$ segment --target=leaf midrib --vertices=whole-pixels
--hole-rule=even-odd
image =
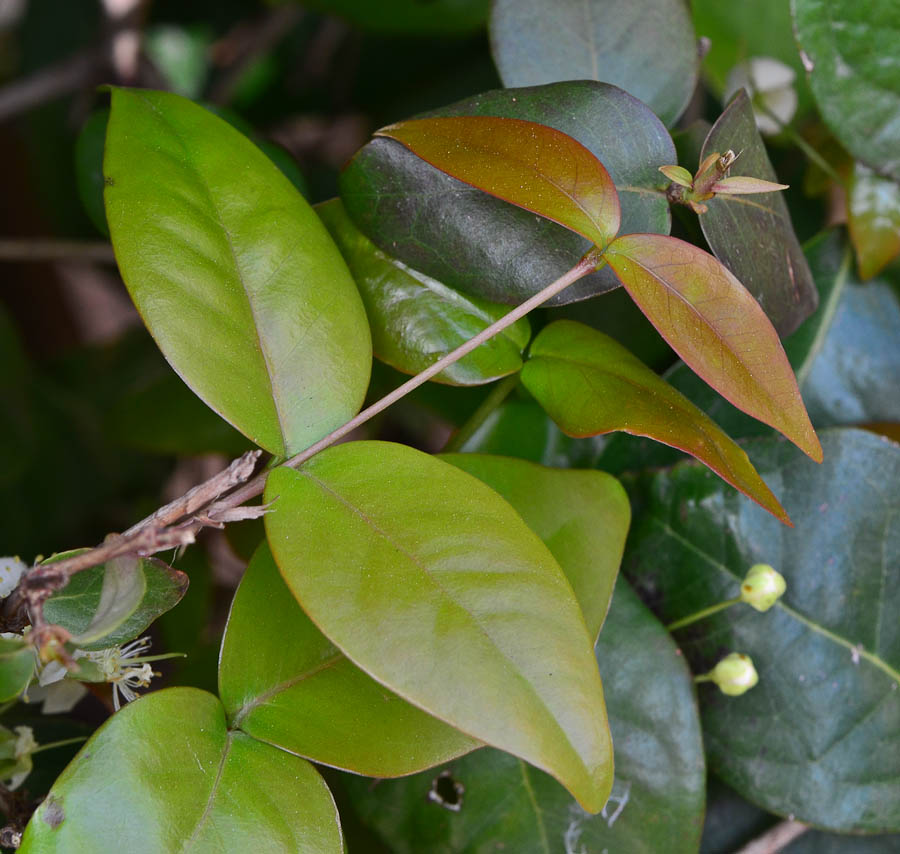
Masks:
[[[254,305],[244,279],[244,275],[238,260],[230,230],[223,223],[218,205],[215,202],[210,188],[201,172],[196,166],[192,155],[177,127],[172,124],[161,110],[144,95],[139,95],[163,124],[167,127],[178,141],[184,154],[186,165],[204,191],[215,220],[224,235],[232,261],[235,275],[241,287],[253,323],[253,327],[272,397],[273,410],[276,418],[283,452],[287,447],[288,440],[280,404],[279,390],[275,380],[269,353],[260,331],[260,326]],[[288,259],[284,258],[277,269]]]
[[[535,687],[519,670],[515,664],[497,644],[479,620],[467,609],[450,595],[423,563],[415,556],[409,553],[360,508],[356,506],[307,470],[301,469],[295,473],[307,478],[357,516],[376,534],[382,538],[394,549],[422,571],[444,598],[465,613],[471,622],[508,665],[514,677],[526,686],[527,691],[535,698],[555,729],[569,747],[578,764],[589,780],[592,775],[568,735]],[[440,712],[422,706],[419,700],[401,692],[396,686],[383,683],[387,688],[419,708],[476,740],[482,740],[481,736],[465,731],[454,722],[446,720]],[[382,681],[359,662],[347,654],[348,658],[377,681]]]
[[[894,668],[877,655],[864,649],[861,644],[854,644],[845,638],[817,623],[779,600],[774,605],[815,633],[819,634],[864,659],[890,677],[895,683],[900,684],[900,672]],[[682,536],[665,521],[656,515],[651,514],[649,518],[683,546],[701,557],[712,566],[740,584],[741,578],[729,568]]]

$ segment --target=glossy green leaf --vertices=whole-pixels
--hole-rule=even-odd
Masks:
[[[570,466],[577,467],[578,448],[583,444],[565,435],[534,400],[508,399],[489,415],[483,423],[463,445],[460,450],[469,453],[496,454],[528,460],[544,465],[565,468]]]
[[[219,691],[230,725],[264,742],[324,764],[375,777],[394,777],[430,767],[480,746],[478,742],[398,697],[357,667],[330,642],[305,614],[281,578],[265,542],[253,556],[233,601],[219,659]]]
[[[490,29],[493,56],[505,86],[528,86],[577,79],[599,80],[619,86],[644,102],[668,125],[673,125],[685,108],[696,86],[698,60],[696,42],[687,6],[680,0],[558,0],[551,4],[536,0],[495,0],[491,10]]]
[[[518,304],[573,267],[590,248],[591,242],[565,228],[483,193],[445,174],[390,140],[374,139],[352,159],[341,175],[340,192],[348,213],[360,229],[388,254],[450,286],[498,302]],[[602,161],[619,193],[623,232],[669,232],[670,216],[658,167],[676,162],[672,141],[662,124],[645,105],[615,86],[587,81],[572,81],[544,86],[487,92],[428,114],[434,116],[477,115],[521,119],[545,124],[576,139]],[[564,304],[610,290],[619,284],[614,275],[605,269],[584,277],[550,302]]]
[[[18,696],[28,685],[34,672],[36,659],[34,649],[31,645],[14,638],[0,638],[0,703],[4,703]]]
[[[609,607],[629,526],[631,513],[627,495],[617,480],[603,472],[547,468],[524,460],[480,454],[444,454],[441,458],[478,478],[496,491],[512,505],[531,529],[544,541],[568,578],[582,611],[590,636],[597,638]]]
[[[335,199],[317,207],[317,211],[342,253],[356,281],[368,315],[376,358],[407,374],[416,374],[481,331],[508,312],[508,307],[463,294],[411,268],[382,252],[357,229],[347,215],[340,200]],[[456,385],[482,384],[520,370],[522,366],[522,352],[531,337],[528,319],[523,318],[436,376],[435,381]]]
[[[855,163],[851,173],[848,190],[848,221],[851,239],[856,251],[859,274],[864,281],[877,274],[900,253],[900,185],[894,181],[882,178],[860,163]]]
[[[278,455],[298,452],[354,415],[361,404],[370,374],[370,339],[363,306],[341,256],[313,211],[279,171],[248,139],[201,107],[172,94],[115,89],[104,162],[106,209],[120,270],[140,313],[169,362],[203,400],[256,443]]]
[[[803,385],[803,392],[812,418],[821,426],[887,422],[900,422],[900,349],[897,344],[897,335],[900,328],[900,286],[880,278],[863,284],[854,281],[847,284],[836,307],[831,325]]]
[[[452,116],[408,120],[381,129],[375,135],[397,140],[431,165],[474,187],[567,227],[603,249],[618,233],[621,218],[618,197],[612,179],[600,161],[584,146],[573,138],[548,126],[516,119],[481,116]]]
[[[438,35],[463,33],[480,28],[486,20],[489,0],[429,0],[425,3],[420,0],[381,0],[374,4],[369,0],[304,0],[303,6],[343,17],[356,26],[372,32],[401,35],[428,34]]]
[[[277,502],[265,517],[268,538],[283,577],[309,616],[350,659],[396,693],[478,740],[515,754],[559,778],[589,811],[600,811],[610,790],[612,756],[599,676],[591,652],[590,638],[570,585],[548,549],[504,500],[475,478],[446,463],[405,446],[376,442],[354,442],[327,449],[296,471],[276,468],[269,477],[264,500]]]
[[[74,758],[33,815],[19,849],[22,854],[43,854],[47,852],[127,851],[131,854],[155,854],[178,851],[195,853],[231,851],[304,852],[310,854],[341,854],[343,846],[335,805],[323,780],[309,763],[227,728],[222,706],[213,695],[191,688],[172,688],[138,699],[108,720]]]
[[[795,33],[804,55],[811,87],[823,118],[839,141],[859,160],[888,176],[900,181],[900,63],[896,62],[896,32],[900,6],[897,0],[885,0],[872,4],[861,4],[848,0],[792,0]]]
[[[64,588],[49,598],[45,603],[44,614],[48,622],[61,626],[72,634],[79,646],[89,649],[108,647],[126,642],[139,636],[156,618],[176,605],[188,590],[188,576],[155,558],[140,558],[134,567],[114,561],[75,574]],[[76,553],[69,552],[54,556],[54,560]]]
[[[480,750],[441,769],[398,781],[387,781],[373,788],[363,781],[347,780],[356,808],[365,822],[375,828],[397,854],[469,854],[502,851],[530,854],[597,852],[692,854],[697,851],[704,804],[704,761],[696,703],[691,677],[670,636],[621,580],[595,651],[610,703],[610,724],[616,746],[616,777],[612,795],[600,816],[588,816],[555,781],[513,757],[490,749]],[[454,782],[464,787],[457,812],[433,800],[432,792],[446,792]]]
[[[788,524],[788,517],[741,449],[700,410],[611,338],[574,321],[559,321],[545,328],[534,341],[522,377],[523,383],[557,424],[569,435],[581,437],[620,430],[635,435],[646,436],[692,454],[721,477]]]
[[[708,209],[699,219],[705,237],[712,251],[758,301],[780,335],[789,335],[817,306],[817,294],[812,275],[794,231],[787,205],[781,192],[767,192],[751,196],[720,195],[705,202]],[[740,152],[725,182],[734,181],[744,176],[775,182],[777,178],[756,125],[750,101],[745,91],[741,89],[713,126],[703,146],[701,160],[715,152]]]
[[[684,465],[650,477],[623,566],[667,623],[736,594],[747,569],[756,562],[770,563],[787,578],[787,592],[770,611],[761,614],[744,605],[730,608],[683,630],[677,636],[695,672],[706,672],[726,651],[739,650],[753,657],[760,683],[740,698],[725,697],[714,687],[702,686],[701,697],[705,741],[710,764],[735,790],[774,813],[842,832],[882,832],[900,829],[900,766],[897,761],[900,708],[900,639],[895,618],[900,580],[897,482],[900,475],[900,446],[864,431],[830,430],[824,433],[825,462],[817,467],[781,440],[759,440],[754,457],[795,521],[796,529],[789,532],[750,504],[739,501],[698,466]]]
[[[617,237],[604,256],[637,304],[686,364],[738,408],[777,429],[814,459],[821,460],[821,449],[803,404],[796,381],[777,334],[757,302],[726,268],[697,247],[671,237],[642,234]]]

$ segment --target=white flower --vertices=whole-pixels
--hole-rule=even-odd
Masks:
[[[794,69],[771,57],[756,57],[732,67],[728,75],[725,88],[725,99],[726,103],[741,88],[746,89],[753,105],[756,123],[761,133],[774,136],[794,117],[798,103],[798,95],[793,86],[797,75]]]
[[[152,678],[160,674],[153,671],[149,664],[139,657],[151,647],[150,637],[144,637],[123,645],[87,653],[87,657],[97,665],[105,680],[113,685],[113,702],[116,712],[120,709],[119,693],[127,703],[137,698],[136,689],[148,687]]]
[[[17,557],[0,557],[0,599],[8,597],[18,584],[22,576],[29,567]]]

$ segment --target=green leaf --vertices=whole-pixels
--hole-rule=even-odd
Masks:
[[[89,218],[100,233],[110,235],[106,219],[103,196],[104,179],[102,165],[104,143],[110,112],[106,107],[93,112],[85,122],[77,138],[75,148],[75,172],[79,197]]]
[[[312,854],[342,854],[342,838],[334,803],[322,779],[309,763],[227,728],[221,704],[213,695],[191,688],[172,688],[138,699],[108,720],[74,758],[33,815],[19,849],[22,854],[87,851],[126,851],[130,854],[156,854],[160,852],[297,851]]]
[[[781,336],[789,335],[817,306],[817,294],[812,275],[794,231],[787,205],[780,192],[768,192],[748,198],[731,195],[718,196],[705,202],[709,210],[699,217],[703,233],[712,251],[757,300]],[[736,151],[740,153],[725,181],[732,182],[744,176],[775,182],[777,178],[756,125],[750,100],[744,90],[740,90],[710,130],[702,149],[701,161],[714,152]],[[734,193],[738,191],[730,189],[719,192]]]
[[[0,703],[4,703],[18,696],[28,686],[34,672],[35,664],[35,653],[33,647],[20,640],[11,638],[0,638]]]
[[[553,5],[537,0],[495,0],[491,10],[490,27],[492,53],[505,86],[527,86],[577,79],[600,80],[620,87],[643,101],[668,125],[673,125],[685,108],[696,86],[698,69],[696,41],[687,6],[679,0],[557,0]]]
[[[891,60],[896,57],[897,22],[900,6],[896,0],[861,5],[850,0],[793,0],[792,6],[795,32],[809,70],[809,82],[822,115],[836,137],[856,158],[893,179],[900,180],[900,64]]]
[[[53,595],[45,602],[44,613],[48,622],[61,626],[72,634],[75,643],[84,648],[95,649],[118,645],[138,637],[156,618],[176,605],[187,591],[189,580],[185,574],[154,558],[138,558],[132,568],[126,560],[114,560],[73,575],[66,587]],[[56,555],[47,563],[77,554],[77,550]]]
[[[313,211],[279,171],[248,139],[201,107],[172,94],[115,89],[104,163],[107,214],[120,271],[144,320],[171,365],[204,401],[252,440],[278,456],[302,450],[354,415],[361,404],[370,373],[370,339],[363,306],[342,258]]]
[[[582,611],[590,636],[596,639],[606,617],[627,535],[631,514],[627,495],[617,480],[604,472],[546,468],[524,460],[478,454],[442,454],[443,459],[483,481],[511,504],[531,529],[544,541],[568,578]]]
[[[612,757],[601,687],[585,623],[568,581],[544,544],[501,497],[478,480],[448,464],[404,446],[377,442],[354,442],[327,449],[298,470],[276,469],[269,476],[264,500],[277,502],[265,518],[268,538],[283,577],[309,616],[349,658],[393,691],[474,738],[513,753],[558,777],[588,811],[600,811],[610,790]]]
[[[548,126],[518,119],[483,116],[452,116],[409,120],[380,129],[376,135],[397,140],[431,165],[474,187],[572,229],[602,249],[618,234],[621,218],[617,194],[612,179],[600,161],[584,146],[573,138]]]
[[[667,165],[659,167],[659,171],[666,176],[669,180],[686,188],[692,188],[693,184],[693,177],[689,171],[683,167],[676,165]]]
[[[317,211],[342,253],[355,279],[367,311],[372,335],[374,353],[380,360],[405,373],[416,374],[484,329],[508,312],[509,308],[465,295],[411,268],[382,252],[357,229],[347,215],[340,200],[335,199],[317,207]],[[436,376],[435,381],[456,385],[483,384],[520,370],[522,366],[522,352],[531,337],[528,320],[523,318]]]
[[[281,578],[267,545],[263,543],[253,556],[235,596],[227,624],[219,661],[219,691],[230,725],[266,743],[321,763],[373,777],[392,777],[411,773],[440,763],[476,748],[481,744],[398,697],[353,664],[321,632],[305,614]]]
[[[815,401],[806,384],[806,379],[826,341],[850,270],[851,254],[844,230],[836,228],[820,234],[806,244],[804,250],[819,292],[819,306],[784,343],[785,350],[816,424],[827,426],[820,420],[821,410],[815,411]],[[739,438],[771,435],[771,429],[735,408],[688,368],[682,361],[664,374],[666,381],[712,418],[730,437]],[[614,474],[646,468],[669,466],[679,461],[679,455],[654,443],[620,434],[611,437],[596,459],[595,465]]]
[[[833,321],[809,370],[803,389],[811,417],[822,426],[887,422],[900,422],[900,349],[897,345],[897,331],[900,327],[900,291],[896,284],[877,278],[864,284],[853,282],[846,285],[834,312]]]
[[[700,468],[686,464],[648,478],[641,513],[636,519],[623,566],[667,623],[736,594],[747,569],[757,562],[770,563],[787,578],[787,592],[765,615],[738,605],[683,630],[678,636],[695,672],[704,673],[728,650],[750,654],[760,677],[759,684],[740,698],[727,698],[714,687],[701,686],[704,739],[711,765],[722,778],[747,798],[773,812],[841,832],[885,832],[900,829],[900,771],[896,762],[900,708],[900,639],[895,618],[900,580],[897,491],[893,488],[900,476],[900,446],[862,431],[830,430],[823,434],[825,462],[817,467],[780,440],[758,440],[755,458],[795,521],[796,531],[787,531],[747,502],[740,502]]]
[[[390,140],[375,139],[360,150],[341,175],[340,192],[349,215],[363,232],[388,254],[449,286],[498,302],[518,304],[573,267],[592,245],[577,234],[457,181]],[[572,81],[538,87],[491,91],[428,114],[434,116],[475,115],[523,119],[543,123],[578,140],[603,162],[619,192],[623,232],[669,232],[670,215],[658,167],[676,162],[672,141],[662,124],[644,104],[614,86],[587,81]],[[603,269],[580,280],[550,302],[561,305],[618,287],[614,274]]]
[[[848,190],[848,220],[851,238],[856,252],[860,277],[865,280],[877,275],[887,264],[900,254],[900,184],[880,177],[861,163],[855,163],[851,172]]]
[[[369,0],[304,0],[303,6],[342,16],[356,26],[372,32],[403,35],[438,35],[464,33],[481,28],[486,20],[489,0],[430,0],[423,4],[422,0],[380,0],[375,5]]]
[[[783,433],[813,459],[821,461],[821,448],[805,409],[792,371],[776,332],[757,302],[728,270],[697,247],[671,237],[645,234],[619,236],[603,255],[640,308],[688,366],[737,407]]]
[[[545,328],[535,340],[522,376],[523,383],[563,431],[572,436],[580,437],[620,430],[635,435],[646,436],[692,454],[729,483],[750,497],[787,524],[791,522],[743,451],[703,413],[611,338],[574,321],[559,321]]]
[[[533,770],[517,758],[486,748],[456,761],[440,772],[450,774],[442,778],[434,771],[397,781],[386,781],[373,788],[364,781],[346,780],[362,820],[376,829],[398,854],[473,854],[477,852],[509,851],[518,854],[547,854],[551,852],[665,852],[669,854],[693,854],[697,851],[704,804],[704,758],[692,679],[670,636],[635,596],[623,579],[619,581],[607,621],[595,651],[610,703],[610,724],[616,746],[616,779],[611,798],[600,816],[588,816],[551,777]],[[464,787],[458,813],[441,807],[429,792],[447,792],[455,781]]]

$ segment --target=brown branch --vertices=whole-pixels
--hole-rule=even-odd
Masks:
[[[736,854],[777,854],[810,828],[806,825],[793,820],[786,820],[777,824],[739,850]]]
[[[0,262],[42,262],[65,261],[89,261],[115,264],[115,259],[112,246],[106,242],[73,241],[52,239],[0,238]]]
[[[28,77],[10,84],[0,91],[0,123],[41,104],[74,92],[83,86],[93,77],[107,67],[106,52],[103,48],[95,48],[75,55],[60,62],[43,69]]]
[[[263,471],[251,479],[262,451],[256,450],[247,453],[230,464],[227,469],[166,505],[122,534],[110,535],[102,545],[69,558],[36,566],[27,572],[16,590],[4,601],[0,615],[0,628],[13,632],[13,615],[24,615],[23,599],[34,628],[33,642],[38,649],[65,659],[64,641],[58,627],[48,626],[43,618],[43,603],[52,593],[66,586],[71,575],[124,555],[147,556],[166,549],[191,544],[201,528],[212,525],[220,528],[227,521],[261,515],[267,508],[242,508],[243,503],[263,493],[268,473]],[[578,264],[558,279],[470,339],[318,441],[282,464],[295,468],[348,434],[524,316],[529,312],[596,268],[599,259],[590,251]]]

